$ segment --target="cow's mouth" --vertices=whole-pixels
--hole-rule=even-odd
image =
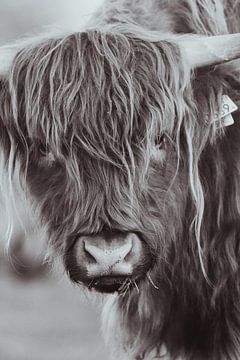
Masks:
[[[119,293],[127,291],[131,286],[131,280],[129,277],[121,276],[104,276],[96,278],[90,282],[89,287],[90,288],[102,293],[110,293],[119,292]]]

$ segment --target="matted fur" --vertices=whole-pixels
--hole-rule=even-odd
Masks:
[[[170,359],[176,359],[181,356],[186,359],[240,359],[239,261],[240,209],[239,202],[240,156],[238,112],[234,114],[235,125],[225,129],[211,123],[214,113],[218,112],[222,94],[228,94],[239,106],[239,61],[191,72],[173,33],[217,34],[240,31],[240,6],[234,1],[191,0],[186,1],[136,0],[109,0],[101,11],[96,14],[86,31],[56,38],[52,37],[23,48],[14,59],[10,72],[0,82],[0,138],[5,157],[8,182],[11,186],[11,174],[16,172],[39,220],[47,230],[52,256],[64,258],[74,239],[81,233],[97,233],[105,227],[127,231],[138,231],[147,245],[153,261],[144,281],[123,295],[113,297],[104,312],[105,332],[115,348],[115,358],[143,359],[160,353],[162,345],[166,346]],[[166,145],[160,162],[153,158],[156,140],[165,133]],[[110,306],[112,315],[107,314]]]

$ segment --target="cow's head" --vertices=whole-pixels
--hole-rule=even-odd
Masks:
[[[47,227],[50,241],[55,250],[62,255],[71,280],[103,292],[118,291],[122,294],[133,287],[137,291],[148,284],[155,290],[161,286],[161,278],[168,275],[175,245],[194,221],[196,234],[199,232],[202,215],[202,195],[198,171],[198,163],[201,153],[211,134],[211,127],[198,119],[203,119],[216,110],[218,99],[210,104],[202,91],[207,84],[206,79],[194,90],[190,80],[191,69],[230,60],[238,55],[239,45],[239,35],[204,38],[197,37],[161,40],[156,33],[144,34],[133,28],[130,33],[116,26],[109,31],[93,31],[73,34],[64,38],[45,41],[34,46],[27,46],[16,54],[14,48],[0,49],[1,89],[0,112],[0,139],[10,165],[8,169],[13,169],[15,163],[20,163],[20,171],[31,200],[34,204],[43,224]],[[216,77],[216,83],[213,87],[221,86]],[[189,196],[195,200],[189,203]]]

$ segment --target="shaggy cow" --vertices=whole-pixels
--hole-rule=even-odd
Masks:
[[[240,31],[240,4],[234,0],[108,0],[92,20],[85,31],[24,41],[13,46],[1,48],[0,63],[1,71],[0,94],[0,134],[5,180],[13,200],[12,178],[18,179],[30,204],[37,222],[47,233],[50,253],[53,258],[62,258],[71,280],[101,292],[112,293],[104,313],[105,330],[116,351],[115,358],[143,359],[158,357],[164,345],[171,359],[240,359],[240,202],[240,127],[238,111],[230,115],[239,103],[240,81],[240,34],[228,35]]]

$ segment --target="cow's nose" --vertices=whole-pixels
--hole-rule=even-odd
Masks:
[[[120,233],[102,233],[94,235],[82,236],[76,245],[76,255],[77,263],[85,268],[87,273],[87,276],[91,278],[95,278],[107,276],[130,276],[133,271],[133,267],[138,263],[142,253],[142,245],[139,236],[135,233]]]
[[[132,237],[130,236],[129,236],[124,244],[118,246],[114,246],[103,244],[106,246],[97,246],[96,244],[92,244],[92,241],[89,239],[85,239],[84,242],[84,249],[87,255],[90,255],[93,261],[95,261],[94,265],[104,269],[105,268],[114,266],[114,265],[123,263],[126,261],[125,259],[127,255],[130,255],[133,245]]]

